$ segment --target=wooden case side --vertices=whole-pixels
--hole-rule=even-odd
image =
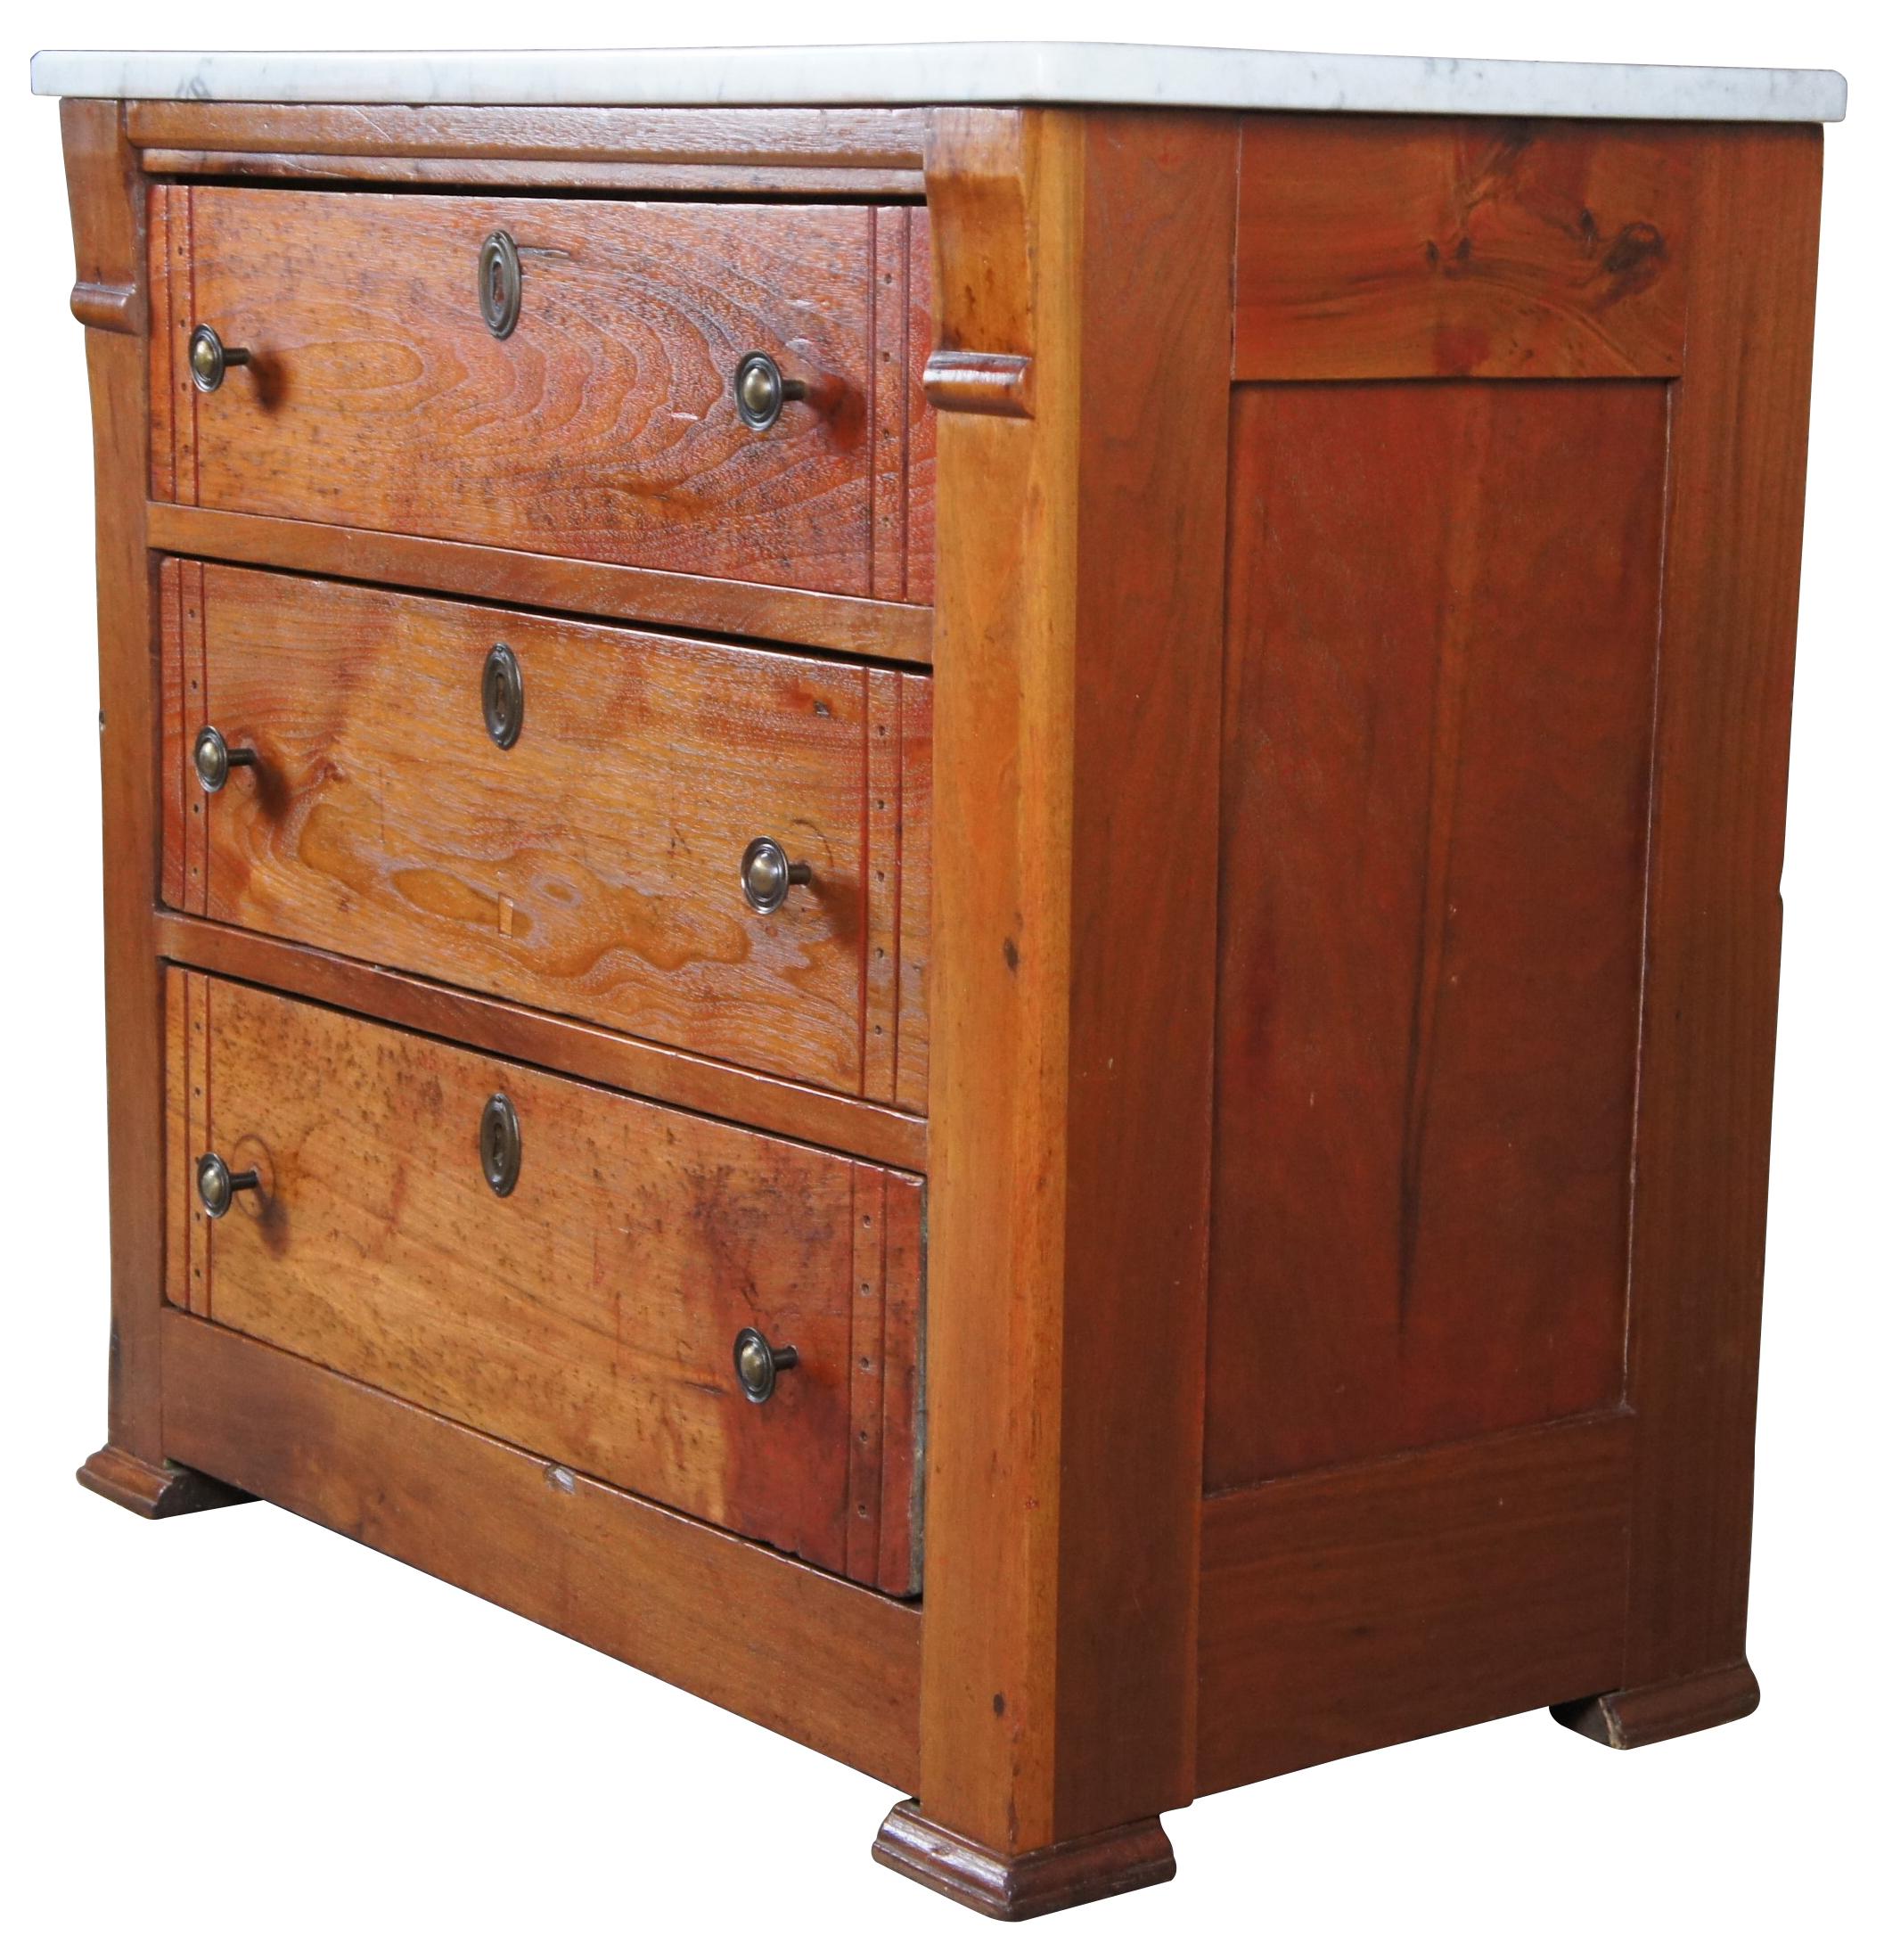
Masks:
[[[86,325],[94,457],[104,915],[109,1218],[111,1222],[110,1443],[119,1454],[154,1466],[161,1464],[160,1319],[165,1289],[164,1185],[166,1010],[154,945],[154,902],[161,879],[160,705],[155,678],[159,620],[146,552],[150,381],[146,187],[117,102],[70,98],[60,106],[77,268],[72,307]]]
[[[1647,923],[1627,1389],[1640,1424],[1624,1688],[1644,1687],[1727,1667],[1743,1658],[1752,1507],[1753,1448],[1781,933],[1781,876],[1803,515],[1823,136],[1817,127],[1710,129],[1680,140],[1692,153],[1695,217],[1685,355],[1674,406]]]
[[[1145,1816],[1191,1795],[1199,1528],[1218,712],[1236,125],[1216,117],[971,111],[939,112],[930,164],[938,352],[929,370],[939,458],[935,873],[926,1625],[922,1808],[927,1820],[1007,1856]]]

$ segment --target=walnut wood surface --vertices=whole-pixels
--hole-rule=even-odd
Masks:
[[[829,169],[922,173],[931,111],[920,108],[752,108],[250,103],[160,99],[127,103],[124,121],[130,144],[141,149],[206,149],[246,154],[258,161],[272,152],[421,160],[609,163],[619,166],[722,166],[737,171]]]
[[[880,1830],[872,1852],[879,1863],[989,1917],[1006,1922],[1024,1920],[1171,1880],[1175,1874],[1175,1860],[1159,1820],[1150,1818],[1013,1855],[995,1854],[986,1846],[930,1822],[913,1801],[893,1808]]]
[[[1239,389],[1233,434],[1207,1488],[1216,1488],[1613,1406],[1621,1400],[1667,403],[1663,383],[1469,382]]]
[[[1781,932],[1780,890],[1804,493],[1823,137],[1817,127],[1721,129],[1666,137],[1690,153],[1697,207],[1685,371],[1674,403],[1656,763],[1657,831],[1650,879],[1628,1390],[1643,1431],[1634,1524],[1627,1668],[1610,1688],[1649,1687],[1743,1662],[1752,1505],[1754,1431]]]
[[[157,946],[163,959],[220,972],[254,983],[627,1091],[635,1095],[913,1171],[927,1166],[927,1123],[919,1116],[807,1087],[543,1013],[215,923],[165,913],[156,920]]]
[[[76,1472],[79,1485],[146,1520],[156,1520],[251,1501],[249,1495],[200,1472],[174,1464],[151,1464],[112,1445],[94,1452]]]
[[[893,1784],[908,1784],[915,1771],[921,1611],[815,1570],[192,1316],[164,1314],[167,1448],[275,1503],[654,1674]]]
[[[929,702],[924,678],[222,566],[165,567],[166,775],[166,883],[173,904],[212,919],[473,988],[829,1088],[921,1106],[926,1048],[927,893],[917,889],[927,851],[903,865],[903,799],[926,824]],[[774,914],[755,913],[739,886],[741,854],[758,837],[774,836],[814,874]],[[522,732],[506,750],[488,736],[480,703],[483,664],[496,644],[510,647],[523,677]],[[192,731],[208,723],[260,759],[206,795],[189,759]]]
[[[1758,1697],[1743,1651],[1786,759],[1821,147],[1816,129],[984,109],[793,113],[64,105],[99,469],[113,1245],[112,1431],[83,1480],[135,1509],[236,1486],[278,1499],[920,1792],[884,1824],[883,1862],[985,1910],[1043,1910],[1170,1872],[1157,1811],[1225,1784],[1538,1704],[1619,1747],[1743,1715]],[[857,1043],[831,1087],[515,996],[508,973],[430,977],[188,911],[274,860],[157,820],[215,675],[218,588],[278,589],[264,570],[356,582],[336,605],[549,625],[590,690],[685,645],[695,690],[725,668],[841,676],[852,798],[818,820],[853,867],[850,990],[816,996]],[[828,385],[765,438],[738,427],[725,390],[748,343]],[[476,246],[498,224],[530,247],[519,334],[493,341],[475,312]],[[524,1183],[499,1201],[477,1173],[475,1113],[499,1083],[524,1105]],[[183,1172],[208,1144],[264,1164],[270,1198],[210,1226]],[[753,1318],[808,1357],[756,1411],[731,1382],[732,1329]],[[358,637],[283,692],[405,709]],[[201,316],[262,358],[199,398],[180,363]],[[392,798],[408,829],[437,824],[465,786],[438,747],[433,808]],[[934,850],[933,1028],[911,1011],[928,919]],[[662,1505],[799,1547],[821,1570]],[[921,1611],[834,1574],[924,1592]]]
[[[1634,1749],[1746,1718],[1757,1710],[1760,1701],[1760,1688],[1749,1667],[1742,1661],[1661,1685],[1554,1703],[1551,1712],[1560,1724],[1610,1748]]]
[[[110,1218],[109,1447],[161,1473],[159,1316],[162,1300],[163,1009],[153,950],[152,895],[159,866],[159,711],[150,664],[156,622],[147,563],[143,496],[148,420],[147,365],[143,342],[121,330],[149,310],[128,308],[109,320],[88,319],[86,338],[94,472],[105,979],[106,1127],[105,1198]],[[78,286],[120,290],[138,288],[145,262],[144,189],[116,103],[70,100],[60,105]]]
[[[601,617],[610,617],[922,666],[931,661],[931,613],[926,605],[807,594],[756,584],[665,572],[336,526],[152,503],[146,508],[147,541],[155,550]]]
[[[142,152],[145,170],[160,176],[291,180],[300,185],[388,183],[467,191],[514,190],[606,192],[620,195],[737,196],[743,200],[771,198],[797,202],[811,198],[912,198],[921,196],[923,180],[919,171],[891,168],[739,166],[721,164],[414,157],[398,153],[259,152],[152,148]]]
[[[1626,1415],[1568,1423],[1275,1482],[1205,1502],[1200,1654],[1198,1791],[1217,1790],[1326,1759],[1588,1693],[1621,1664],[1634,1424]]]
[[[1239,379],[1283,381],[1473,375],[1510,377],[1672,375],[1681,371],[1690,240],[1686,144],[1663,130],[1593,123],[1264,115],[1244,119],[1238,240],[1236,371]]]
[[[946,407],[938,418],[941,478],[963,488],[938,505],[936,894],[931,1113],[930,1584],[925,1600],[922,1816],[998,1859],[1143,1819],[1190,1795],[1209,1116],[1209,1055],[1234,127],[1226,118],[942,111],[930,168],[943,346],[1024,356],[1035,376],[1031,419]]]
[[[878,427],[888,417],[897,431],[896,492],[922,493],[928,426],[907,371],[927,357],[927,323],[908,314],[908,279],[881,293],[875,277],[879,232],[907,241],[909,213],[839,204],[781,207],[328,193],[177,185],[152,198],[152,268],[166,267],[168,376],[170,464],[153,455],[152,495],[186,504],[859,596],[904,598],[910,584],[901,548],[877,551]],[[768,352],[813,391],[763,434],[744,427],[732,406],[733,372],[747,351]],[[524,264],[521,318],[510,339],[494,338],[477,309],[477,258],[486,234],[501,228],[514,236]],[[211,395],[190,384],[185,314],[254,355]],[[877,317],[883,308],[897,315],[900,362],[879,372]]]
[[[906,1496],[910,1480],[872,1459],[852,1477],[853,1374],[880,1381],[913,1365],[915,1316],[905,1297],[921,1225],[921,1185],[911,1179],[211,978],[204,1007],[202,1136],[235,1169],[259,1169],[263,1183],[205,1232],[206,1252],[179,1306],[625,1488],[897,1592],[911,1587],[906,1522],[888,1539],[903,1567],[878,1569],[876,1535],[852,1540],[853,1513],[876,1514],[886,1484]],[[479,1122],[487,1096],[509,1095],[521,1121],[522,1175],[507,1199],[488,1190],[479,1165]],[[747,1403],[732,1372],[734,1335],[749,1324],[801,1357],[764,1406]],[[193,1159],[169,1163],[172,1197],[192,1210]],[[882,1252],[858,1269],[854,1234],[866,1217]],[[880,1422],[881,1389],[873,1387],[864,1420]]]

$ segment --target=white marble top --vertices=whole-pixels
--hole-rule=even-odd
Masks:
[[[1838,72],[1341,55],[1125,45],[1016,42],[854,46],[567,52],[266,53],[45,52],[33,58],[32,87],[40,94],[225,101],[545,105],[881,105],[947,103],[1099,103],[1253,110],[1823,122],[1842,119],[1847,90]]]

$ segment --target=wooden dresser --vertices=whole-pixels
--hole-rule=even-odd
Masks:
[[[1843,112],[1838,77],[1372,62],[1133,49],[962,48],[574,57],[42,56],[35,86],[61,96],[97,463],[112,1292],[109,1437],[80,1480],[148,1518],[262,1497],[491,1598],[901,1787],[878,1858],[975,1907],[1017,1918],[1170,1876],[1161,1813],[1208,1791],[1533,1706],[1619,1748],[1732,1719],[1758,1699],[1743,1652],[1785,792],[1823,121]]]

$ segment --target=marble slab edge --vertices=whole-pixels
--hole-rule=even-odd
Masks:
[[[1835,122],[1846,114],[1847,82],[1835,71],[1371,56],[1097,44],[1015,42],[852,46],[495,53],[210,53],[46,51],[33,57],[32,85],[36,94],[105,98],[430,105],[841,107],[1000,103],[1118,105],[1341,113],[1451,114],[1671,120]]]

